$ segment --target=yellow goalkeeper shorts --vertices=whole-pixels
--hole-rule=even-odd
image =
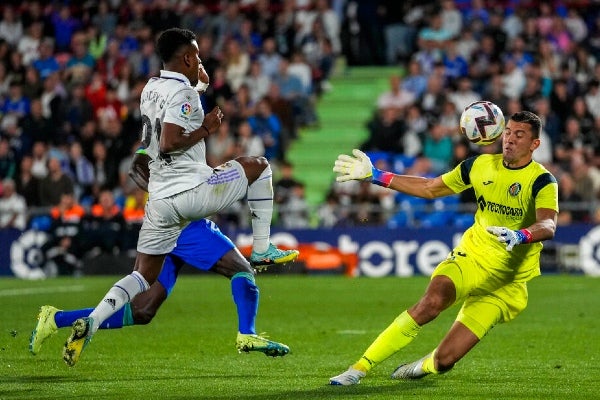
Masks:
[[[468,328],[480,339],[494,326],[499,323],[508,322],[515,318],[527,306],[528,296],[526,282],[512,282],[513,276],[509,274],[503,275],[497,275],[482,267],[468,256],[452,253],[447,259],[440,263],[433,273],[431,278],[440,275],[446,276],[452,280],[456,289],[456,304],[463,302],[462,307],[458,314],[456,319]]]

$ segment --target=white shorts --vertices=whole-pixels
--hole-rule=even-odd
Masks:
[[[137,245],[137,250],[142,253],[154,255],[167,254],[173,250],[181,231],[189,222],[210,216],[228,207],[237,201],[245,197],[247,193],[248,181],[243,168],[239,162],[233,160],[216,167],[213,173],[206,181],[191,189],[163,199],[148,200],[145,207],[145,214]]]

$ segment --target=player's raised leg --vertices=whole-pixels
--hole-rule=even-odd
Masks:
[[[260,270],[262,267],[275,264],[283,264],[295,260],[300,253],[296,250],[280,250],[269,241],[271,223],[273,211],[273,199],[272,170],[266,158],[262,157],[240,157],[235,160],[241,164],[243,168],[249,183],[247,192],[248,202],[252,217],[253,245],[253,250],[250,258],[250,262],[252,266]]]

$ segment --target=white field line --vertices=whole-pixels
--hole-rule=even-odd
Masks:
[[[343,335],[363,335],[367,333],[367,331],[365,330],[341,330],[336,333]]]
[[[86,287],[83,285],[75,285],[71,286],[46,287],[34,288],[7,289],[0,290],[0,297],[16,296],[31,295],[48,293],[67,292],[79,292],[84,291]]]

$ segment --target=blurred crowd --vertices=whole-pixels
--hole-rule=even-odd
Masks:
[[[208,161],[214,166],[241,155],[265,155],[276,170],[275,195],[278,208],[276,223],[287,228],[372,224],[424,226],[462,222],[461,215],[444,213],[451,207],[474,203],[468,192],[445,203],[420,204],[368,183],[333,185],[324,202],[313,212],[304,199],[304,184],[285,157],[289,144],[298,136],[298,129],[319,127],[316,109],[321,94],[334,89],[329,81],[337,59],[344,58],[349,65],[397,65],[388,89],[374,104],[373,117],[365,124],[370,136],[361,146],[380,168],[425,176],[440,174],[470,155],[499,148],[473,146],[463,140],[457,130],[459,114],[467,104],[483,98],[497,103],[507,116],[523,108],[538,113],[544,122],[543,145],[533,155],[553,172],[559,181],[561,203],[573,205],[560,212],[561,223],[600,220],[596,207],[600,180],[600,4],[583,1],[565,1],[403,0],[241,0],[237,1],[107,0],[94,2],[44,1],[4,1],[0,7],[0,228],[43,229],[49,232],[59,257],[134,250],[146,196],[126,174],[142,128],[138,96],[149,77],[158,75],[161,65],[153,47],[157,33],[174,25],[197,32],[200,56],[212,82],[201,98],[206,111],[219,104],[226,117],[217,135],[207,139]],[[219,223],[243,228],[249,224],[242,204],[217,217]]]

